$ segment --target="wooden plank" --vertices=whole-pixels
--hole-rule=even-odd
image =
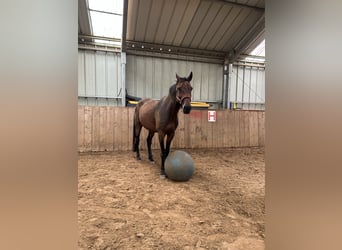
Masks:
[[[171,148],[210,148],[256,146],[265,146],[265,112],[261,111],[243,111],[221,110],[217,111],[217,121],[213,123],[207,121],[207,110],[193,110],[189,115],[185,115],[179,111],[179,124]],[[100,151],[132,150],[133,136],[132,138],[134,108],[109,107],[78,106],[78,148],[79,152]],[[140,147],[147,158],[147,151],[146,140],[148,132],[144,127],[140,137]],[[153,138],[152,149],[159,149],[159,142],[157,132]]]
[[[92,141],[92,111],[93,111],[92,107],[86,106],[85,106],[84,110],[85,114],[84,116],[85,120],[84,135],[84,149],[86,152],[90,152],[92,148],[91,149]]]
[[[207,118],[207,148],[213,148],[213,134],[214,124],[213,122],[209,122]]]
[[[113,120],[114,114],[113,107],[109,106],[107,106],[106,109],[106,116],[107,118],[105,123],[107,134],[106,132],[105,143],[105,147],[104,147],[106,151],[113,151],[114,135],[113,124]]]
[[[259,112],[258,115],[258,146],[262,145],[261,144],[261,120],[262,112]]]
[[[197,118],[196,116],[196,130],[195,130],[196,132],[195,137],[196,135],[196,139],[197,145],[196,143],[196,148],[202,148],[202,136],[201,136],[203,132],[202,123],[202,119],[203,111],[201,110],[199,110],[199,114]]]
[[[147,134],[148,136],[147,130],[143,127],[141,130],[140,138],[140,142],[139,147],[140,145],[140,150],[144,151],[147,150],[146,142]]]
[[[244,115],[243,114],[244,120],[244,144],[247,148],[248,147],[251,145],[250,142],[251,134],[250,136],[249,121],[250,111],[243,111]]]
[[[207,122],[210,123],[212,126],[212,141],[211,148],[215,148],[217,147],[217,143],[218,131],[217,132],[218,126],[218,120],[217,122],[218,111],[216,111],[216,122]]]
[[[130,148],[129,145],[129,138],[131,135],[131,133],[129,133],[129,121],[128,108],[122,107],[120,107],[121,119],[121,129],[122,135],[121,146],[121,150],[127,150]]]
[[[158,133],[155,133],[152,141],[152,149],[160,149],[159,137]]]
[[[178,112],[178,116],[177,114],[178,120],[178,126],[175,132],[175,135],[171,144],[171,148],[176,149],[174,148],[178,148],[179,140],[178,141],[179,137],[178,139],[179,135],[179,119],[180,119],[179,117],[181,113],[182,112]]]
[[[239,146],[241,147],[245,146],[244,143],[245,142],[244,139],[244,121],[243,112],[241,111],[239,111],[239,119],[238,117],[239,121]]]
[[[92,140],[92,151],[96,151],[95,152],[99,151],[99,147],[100,131],[100,107],[98,106],[94,106],[93,108],[92,106],[93,112],[93,123]]]
[[[201,129],[202,127],[201,134],[201,144],[202,148],[207,148],[208,146],[208,125],[207,110],[201,112]]]
[[[235,124],[234,115],[234,111],[230,110],[228,110],[227,113],[227,126],[226,124],[227,130],[227,136],[226,134],[227,141],[225,145],[225,147],[234,147],[235,145],[235,127],[234,129]]]
[[[224,121],[222,123],[223,128],[222,129],[223,133],[222,138],[222,147],[227,147],[228,141],[228,128],[229,130],[228,125],[228,110],[224,110],[222,113],[222,118],[220,118]]]
[[[241,143],[240,142],[240,113],[242,112],[238,111],[234,111],[234,129],[235,141],[234,146],[236,147],[240,147]]]
[[[265,112],[259,112],[258,115],[258,145],[260,146],[264,146],[265,144]]]
[[[190,117],[189,121],[190,129],[189,128],[190,134],[189,133],[190,139],[190,147],[193,148],[200,148],[201,146],[201,139],[200,135],[201,129],[201,122],[202,114],[200,110],[194,110],[188,115],[184,115]]]
[[[113,109],[113,129],[114,137],[113,150],[116,151],[120,150],[121,144],[121,133],[120,129],[121,123],[121,118],[118,106]]]
[[[179,124],[177,129],[176,132],[175,139],[177,142],[175,146],[175,148],[183,148],[185,147],[184,142],[185,131],[184,122],[184,114],[180,112],[179,111],[178,118]]]
[[[191,124],[190,116],[186,115],[184,115],[184,148],[191,148],[191,140],[190,136],[191,138],[190,131],[190,122]]]
[[[200,137],[200,147],[203,148],[207,148],[207,139],[208,141],[207,134],[207,127],[208,123],[207,118],[207,110],[201,110],[200,124],[201,130],[200,128],[200,132],[198,136]]]
[[[107,134],[106,119],[107,121],[107,110],[105,106],[100,106],[99,115],[100,125],[99,130],[100,128],[100,132],[99,137],[100,135],[99,142],[99,151],[105,151],[106,138]]]
[[[84,141],[85,123],[85,115],[84,106],[78,106],[78,151],[80,152],[84,152],[85,147],[84,145]]]
[[[224,135],[224,125],[225,120],[224,119],[224,115],[225,111],[221,110],[219,110],[215,113],[217,113],[216,121],[215,123],[215,127],[213,131],[214,139],[213,143],[213,147],[218,148],[222,148],[224,145],[223,141]]]
[[[249,130],[245,127],[247,127],[246,120],[247,120],[246,117],[246,112],[248,111],[241,111],[240,114],[241,115],[240,118],[241,118],[240,125],[240,133],[241,137],[240,139],[242,143],[241,147],[246,147],[248,146],[247,139],[246,139],[248,136],[247,130]]]
[[[250,146],[257,146],[258,144],[258,112],[256,111],[251,111],[250,114],[249,118],[250,124],[249,122],[250,126],[249,128],[250,130]]]
[[[266,116],[265,118],[266,113],[264,111],[262,114],[262,130],[263,146],[265,145],[266,141]]]
[[[133,128],[134,118],[135,108],[131,107],[129,108],[128,109],[128,135],[129,139],[128,150],[132,150],[133,146]]]

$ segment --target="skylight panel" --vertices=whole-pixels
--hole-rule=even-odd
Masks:
[[[88,9],[90,16],[92,32],[92,35],[102,37],[116,38],[122,40],[122,28],[123,0],[88,0]],[[117,45],[121,43],[117,41],[111,41],[101,40],[95,39],[94,41],[97,43]]]
[[[122,16],[115,15],[102,13],[93,11],[90,11],[90,14],[92,23],[93,35],[106,37],[117,38],[121,39],[122,35]]]
[[[107,12],[119,14],[123,15],[123,0],[88,0],[89,4],[89,8],[92,10],[104,11]]]
[[[261,56],[265,57],[265,38],[250,54],[250,55],[255,56]]]

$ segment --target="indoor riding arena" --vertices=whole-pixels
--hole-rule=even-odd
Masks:
[[[196,249],[257,250],[265,249],[265,162],[264,156],[265,132],[265,17],[264,0],[236,1],[202,0],[119,0],[103,1],[79,0],[78,71],[78,197],[79,249]],[[164,133],[169,134],[172,115],[170,109],[163,109],[162,100],[172,100],[166,106],[173,105],[178,125],[170,145],[170,154],[177,150],[185,151],[192,157],[194,173],[188,181],[175,181],[169,178],[161,178],[162,154],[158,132],[163,133],[164,117],[168,117]],[[151,146],[154,162],[149,161],[147,137],[150,132],[142,127],[139,145],[141,160],[137,160],[134,144],[135,112],[140,99],[151,98],[156,104],[149,122],[158,130],[153,137]],[[191,113],[184,112],[184,99],[181,95],[184,82],[191,85],[191,96],[186,96],[191,104]],[[170,91],[175,84],[175,92]],[[143,116],[141,110],[138,117]]]

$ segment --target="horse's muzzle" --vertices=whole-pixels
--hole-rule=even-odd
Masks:
[[[185,114],[189,114],[191,110],[191,105],[187,106],[183,106],[183,113]]]
[[[191,110],[191,102],[189,98],[186,98],[183,102],[182,107],[184,115],[185,114],[189,114]]]

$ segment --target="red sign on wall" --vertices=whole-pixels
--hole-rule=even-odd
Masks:
[[[208,122],[216,122],[216,111],[208,111]]]

